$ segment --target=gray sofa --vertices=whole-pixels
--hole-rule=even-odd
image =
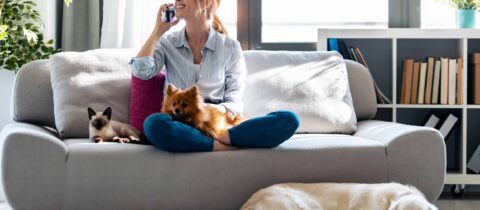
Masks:
[[[49,59],[26,64],[18,74],[15,85],[13,118],[16,122],[5,127],[0,140],[4,142],[2,162],[2,180],[7,200],[14,209],[208,209],[237,209],[257,190],[277,183],[292,182],[350,182],[365,183],[396,182],[413,185],[420,189],[431,202],[437,199],[443,187],[445,172],[445,146],[441,134],[434,129],[372,120],[377,110],[372,79],[367,70],[358,63],[347,61],[348,74],[358,123],[358,130],[354,135],[298,134],[275,149],[251,149],[227,152],[176,154],[165,152],[148,145],[120,144],[93,144],[87,139],[70,139],[60,140],[55,134],[44,127],[55,127],[52,93],[49,70]]]

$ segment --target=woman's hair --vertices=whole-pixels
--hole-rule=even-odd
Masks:
[[[225,27],[220,19],[216,13],[221,1],[222,0],[211,0],[211,2],[210,7],[206,9],[207,17],[209,19],[211,19],[213,16],[213,20],[212,25],[214,29],[215,30],[220,33],[227,35],[229,35],[228,34]],[[208,0],[198,0],[199,4],[201,2],[207,1]]]

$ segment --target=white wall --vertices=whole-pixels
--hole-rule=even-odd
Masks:
[[[37,3],[38,9],[41,15],[41,19],[42,19],[45,25],[44,32],[44,40],[48,40],[52,39],[55,40],[56,23],[57,19],[56,14],[56,7],[57,1],[55,0],[37,0]]]

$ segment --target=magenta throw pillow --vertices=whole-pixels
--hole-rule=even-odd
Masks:
[[[130,124],[141,131],[142,133],[144,132],[143,125],[145,119],[150,115],[154,113],[160,112],[162,104],[163,98],[163,91],[165,80],[165,75],[163,72],[148,80],[143,80],[136,77],[132,75],[132,79],[130,107]]]

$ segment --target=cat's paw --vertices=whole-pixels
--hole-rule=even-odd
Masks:
[[[93,137],[93,142],[95,143],[99,143],[103,142],[103,139],[99,137],[95,137],[94,139]]]
[[[131,137],[130,135],[128,139],[130,139],[132,141],[138,141],[136,142],[140,141],[140,138],[136,136],[131,135]]]

